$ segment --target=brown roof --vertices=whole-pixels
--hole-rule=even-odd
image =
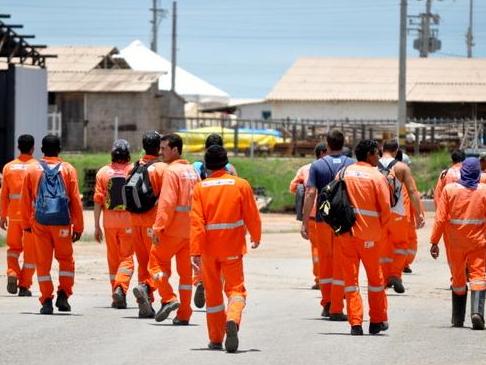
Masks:
[[[300,58],[286,73],[267,96],[267,101],[398,101],[398,60],[394,59],[372,58]],[[407,101],[454,102],[486,102],[486,59],[446,58],[416,58],[407,60]]]

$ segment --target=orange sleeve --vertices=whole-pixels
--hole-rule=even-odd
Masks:
[[[6,182],[5,176],[7,175],[7,167],[4,167],[3,172],[3,185],[1,189],[1,193],[0,198],[1,202],[0,207],[0,215],[2,218],[6,218],[8,213],[9,201],[9,194],[8,185]]]
[[[33,206],[32,208],[33,200],[33,188],[32,181],[33,175],[35,171],[33,167],[26,170],[27,171],[22,185],[21,202],[22,229],[31,229],[33,221]]]
[[[384,176],[379,176],[376,181],[377,187],[376,191],[377,195],[377,200],[378,206],[380,213],[380,222],[383,229],[388,225],[391,219],[391,212],[390,193],[389,189],[388,184]]]
[[[443,190],[445,185],[446,179],[445,177],[442,177],[444,172],[442,172],[437,182],[436,186],[434,190],[434,201],[436,208],[438,207],[440,200],[441,194]]]
[[[105,203],[107,192],[106,176],[104,172],[104,169],[100,169],[96,175],[96,180],[94,196],[93,198],[94,202],[98,204],[103,207]]]
[[[292,193],[296,193],[297,187],[300,184],[304,184],[303,168],[299,168],[295,176],[290,183],[289,190]]]
[[[192,199],[190,217],[190,252],[191,256],[199,256],[201,253],[201,247],[205,245],[206,236],[206,232],[205,228],[206,222],[204,216],[201,199],[200,198],[200,186],[201,185],[197,184],[193,192]]]
[[[165,229],[169,226],[172,221],[174,217],[174,213],[177,205],[178,189],[177,176],[172,170],[168,170],[163,173],[162,181],[161,192],[159,196],[157,212],[156,219],[153,228],[156,233],[159,234],[163,233]]]
[[[433,244],[438,244],[444,232],[445,225],[447,220],[448,212],[448,201],[449,199],[447,190],[443,190],[442,194],[441,194],[438,206],[436,212],[435,216],[435,220],[433,228],[431,235],[430,242]]]
[[[69,206],[71,217],[71,222],[73,226],[73,231],[78,233],[82,233],[84,229],[84,224],[82,203],[80,197],[76,170],[70,165],[68,165],[67,172],[67,178],[69,186],[68,188],[69,200],[70,198]]]
[[[253,193],[252,188],[246,180],[243,180],[242,188],[243,202],[243,219],[253,242],[261,242],[261,222],[259,213]]]

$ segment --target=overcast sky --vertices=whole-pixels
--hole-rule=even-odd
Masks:
[[[182,67],[229,93],[232,97],[262,98],[267,94],[282,75],[301,56],[347,56],[398,57],[399,0],[338,0],[178,0],[179,19],[178,64]],[[32,43],[54,45],[112,45],[121,49],[137,38],[150,46],[150,0],[0,0],[0,13],[12,14],[11,23],[24,24],[23,33],[38,36]],[[441,16],[439,28],[439,37],[442,41],[442,50],[432,57],[462,57],[466,56],[465,35],[467,30],[469,14],[469,0],[433,0],[433,11]],[[475,0],[474,30],[475,42],[474,57],[486,57],[486,0]],[[159,38],[159,54],[170,58],[170,16],[162,20]],[[408,0],[410,16],[424,11],[425,1]],[[411,33],[409,37],[408,55],[414,57],[418,55],[411,45],[417,34]],[[161,0],[162,8],[172,9],[172,1]]]

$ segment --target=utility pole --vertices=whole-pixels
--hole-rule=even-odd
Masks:
[[[468,58],[472,58],[473,57],[472,53],[472,49],[474,45],[473,40],[473,0],[470,0],[469,13],[469,24],[468,31],[466,35],[467,52],[467,56]]]
[[[152,0],[152,8],[149,9],[152,13],[152,19],[150,22],[152,26],[152,32],[151,49],[152,51],[157,53],[158,37],[158,31],[160,23],[162,19],[166,15],[166,11],[165,10],[160,8],[159,5],[159,0]]]
[[[410,28],[418,33],[418,38],[414,40],[414,48],[418,50],[420,57],[425,58],[429,56],[429,54],[437,51],[441,49],[441,42],[438,38],[438,29],[430,27],[432,24],[437,25],[439,24],[440,18],[438,14],[432,14],[432,0],[426,0],[426,8],[425,13],[422,13],[417,16],[410,16],[410,23],[416,26],[416,28]]]
[[[406,132],[407,107],[406,104],[406,61],[407,57],[406,53],[407,49],[407,9],[408,5],[407,0],[401,0],[400,9],[400,29],[399,52],[399,70],[398,111],[397,138],[400,143]]]
[[[420,57],[424,58],[428,57],[429,51],[429,42],[431,30],[430,27],[430,18],[432,17],[431,10],[432,4],[432,0],[426,0],[426,10],[425,14],[421,18],[421,27],[422,31],[421,34],[421,38]]]
[[[171,91],[175,93],[176,75],[177,52],[177,2],[173,0],[173,6],[172,33],[172,42],[171,77]]]

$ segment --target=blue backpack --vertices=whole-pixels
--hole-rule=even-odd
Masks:
[[[42,225],[46,225],[61,226],[70,225],[69,200],[66,194],[65,186],[60,171],[61,163],[57,164],[54,168],[50,169],[47,163],[43,161],[39,161],[41,166],[43,169],[43,174],[39,183],[37,197],[35,203],[35,218],[38,223]]]

